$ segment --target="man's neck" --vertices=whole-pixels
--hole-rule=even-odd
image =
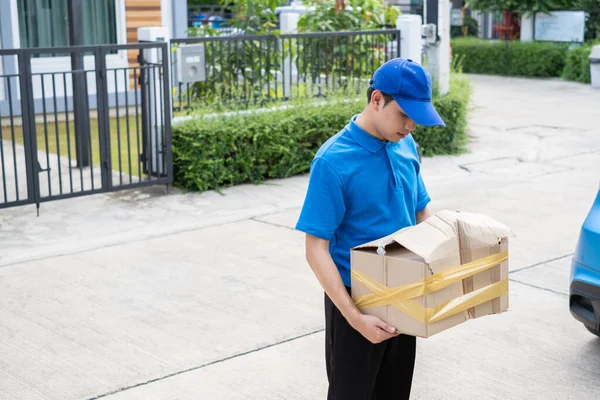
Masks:
[[[368,114],[364,111],[358,115],[355,122],[360,128],[372,136],[380,140],[385,141],[385,139],[377,134],[372,122],[372,120]]]

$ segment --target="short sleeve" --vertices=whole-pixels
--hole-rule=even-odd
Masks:
[[[340,178],[327,161],[319,157],[312,161],[308,188],[305,199],[296,228],[296,229],[325,240],[331,240],[335,232],[341,223],[345,214],[346,210],[344,199],[344,190],[343,183]]]
[[[426,208],[431,200],[423,180],[420,171],[417,175],[417,199],[416,212],[419,212]]]
[[[416,175],[416,207],[415,212],[419,212],[426,208],[431,200],[424,182],[421,174],[420,161],[416,170],[417,174]],[[419,154],[417,149],[417,145],[412,135],[409,135],[410,140],[408,141],[413,152],[415,158],[419,161]]]

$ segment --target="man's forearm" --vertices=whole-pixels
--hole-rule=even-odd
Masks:
[[[426,208],[421,211],[416,213],[416,220],[417,224],[418,224],[424,221],[430,217],[434,215],[428,205]]]
[[[361,314],[346,289],[335,264],[331,257],[327,248],[318,247],[316,248],[310,248],[307,252],[307,260],[310,266],[326,293],[342,314],[352,326]]]

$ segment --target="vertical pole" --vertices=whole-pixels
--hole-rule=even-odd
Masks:
[[[422,63],[421,26],[422,24],[421,17],[417,15],[412,15],[401,15],[397,18],[396,25],[396,29],[402,33],[402,37],[397,41],[400,45],[398,52],[403,58],[410,59],[418,63]]]
[[[438,19],[439,11],[438,13],[439,5],[439,0],[425,0],[427,5],[426,12],[426,23],[429,24],[434,24],[436,27],[436,32],[438,32],[439,34]]]
[[[450,4],[449,0],[436,0],[435,13],[433,9],[432,1],[428,3],[428,19],[430,24],[435,24],[437,28],[436,33],[437,38],[435,43],[429,45],[427,49],[427,68],[431,75],[433,81],[433,85],[439,90],[439,94],[444,95],[449,91],[450,75]],[[430,21],[433,13],[437,17],[435,22]]]
[[[112,167],[110,135],[109,108],[106,63],[106,55],[102,47],[98,47],[95,52],[97,100],[99,145],[101,169],[101,183],[103,192],[112,190]]]
[[[165,43],[162,48],[162,55],[163,85],[164,107],[163,111],[164,117],[163,123],[165,147],[164,148],[164,152],[166,171],[162,171],[165,173],[169,183],[172,183],[174,178],[172,155],[172,142],[171,119],[171,98],[170,93],[171,85],[168,76],[169,76],[168,72],[170,63],[168,43]]]
[[[283,66],[282,70],[283,86],[283,97],[289,99],[292,94],[291,85],[295,71],[295,65],[292,60],[292,44],[291,39],[288,39],[289,50],[285,51],[285,40],[278,41],[282,54],[282,60]],[[298,28],[299,14],[295,13],[283,12],[280,16],[280,32],[285,34],[290,33],[297,33]]]
[[[32,85],[31,52],[25,48],[19,55],[19,62],[20,88],[23,129],[23,136],[25,151],[25,157],[27,184],[28,200],[35,202],[39,217],[40,192],[39,183],[39,172],[37,154],[37,137],[35,121],[34,99]],[[20,187],[16,187],[17,194]]]
[[[76,153],[77,165],[80,167],[86,167],[90,165],[90,158],[88,153],[90,132],[88,99],[85,87],[85,77],[83,57],[83,52],[75,52],[71,53],[71,60],[73,91],[73,104],[76,144]],[[75,46],[83,45],[83,0],[68,0],[68,13],[70,45]]]
[[[149,113],[142,112],[143,118],[148,118],[149,121],[144,125],[150,129],[146,131],[149,141],[148,152],[146,158],[149,162],[148,176],[150,180],[150,176],[163,177],[165,173],[163,147],[165,144],[162,134],[166,116],[163,107],[170,107],[170,101],[167,103],[163,101],[163,88],[161,88],[162,79],[167,80],[170,88],[170,72],[168,68],[161,70],[161,63],[166,63],[165,65],[169,66],[169,60],[163,60],[162,46],[166,43],[167,48],[170,41],[169,33],[167,29],[163,27],[144,27],[138,29],[138,40],[141,42],[158,42],[157,45],[151,48],[146,48],[139,53],[143,56],[146,65],[140,67],[145,69],[144,76],[144,80],[148,82],[147,103]],[[144,101],[144,94],[142,91],[142,100]]]
[[[148,145],[148,139],[150,135],[150,113],[148,87],[148,76],[149,72],[147,68],[147,64],[144,55],[145,50],[139,48],[138,61],[140,67],[139,84],[141,95],[141,118],[142,140],[142,146],[143,150],[141,155],[143,163],[143,172],[147,174],[150,179],[151,173],[148,162],[151,155]]]
[[[509,21],[509,16],[508,11],[503,11],[504,17],[504,24],[505,46],[505,76],[509,75],[510,68],[509,47],[509,30],[510,26]]]

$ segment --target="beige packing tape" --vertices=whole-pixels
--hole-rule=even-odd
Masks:
[[[359,309],[364,309],[389,305],[393,306],[402,312],[423,323],[434,323],[499,297],[508,292],[508,278],[456,298],[435,307],[426,308],[419,304],[415,303],[412,299],[434,292],[500,264],[508,259],[508,251],[503,251],[497,254],[479,259],[456,267],[439,272],[419,281],[393,288],[388,287],[366,275],[356,270],[352,270],[352,277],[358,282],[362,284],[372,292],[357,299],[355,303]]]

